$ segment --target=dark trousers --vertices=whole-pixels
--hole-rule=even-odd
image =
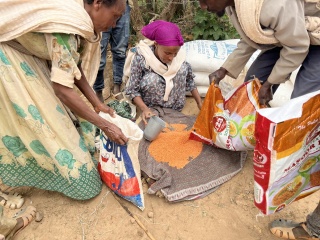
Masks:
[[[309,52],[306,58],[302,63],[295,80],[294,89],[292,93],[291,98],[295,98],[303,95],[309,93],[320,90],[320,46],[316,45],[311,45],[309,48]],[[259,55],[256,59],[252,64],[249,69],[246,76],[245,81],[252,79],[254,75],[263,83],[267,80],[276,62],[279,58],[282,47],[275,47]],[[274,85],[272,89],[274,93],[278,86],[278,85]]]

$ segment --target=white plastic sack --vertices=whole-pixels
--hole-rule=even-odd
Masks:
[[[182,47],[186,52],[186,61],[190,63],[192,69],[195,76],[195,83],[198,89],[199,93],[201,97],[205,97],[205,96],[210,85],[208,75],[220,68],[227,58],[233,51],[237,46],[239,39],[232,39],[228,40],[219,41],[205,40],[198,40],[186,42]],[[228,84],[234,88],[240,86],[243,82],[243,80],[247,70],[251,65],[258,55],[260,51],[257,51],[249,60],[246,66],[241,73],[234,83],[230,83],[228,75],[226,78],[228,78]],[[189,96],[192,94],[188,93],[186,94]]]
[[[202,40],[198,40],[187,42],[182,46],[186,52],[186,61],[190,63],[194,72],[206,72],[210,73],[218,69],[223,63],[229,54],[235,49],[237,44],[239,40],[237,38],[232,40],[220,41]]]
[[[138,156],[138,151],[139,143],[143,136],[143,132],[139,127],[139,126],[130,120],[122,117],[118,115],[114,118],[107,114],[100,111],[99,115],[108,121],[118,126],[129,140],[126,145],[120,145],[112,141],[102,132],[100,135],[100,150],[98,170],[103,181],[112,190],[121,197],[131,202],[142,210],[144,209],[144,198],[140,173],[140,168]]]
[[[198,40],[186,42],[182,47],[186,52],[186,61],[189,62],[192,68],[193,72],[203,72],[209,74],[220,68],[227,58],[233,51],[237,46],[239,39],[231,39],[227,40],[218,41],[206,40]],[[249,67],[258,55],[259,51],[257,51],[249,60],[246,66]]]

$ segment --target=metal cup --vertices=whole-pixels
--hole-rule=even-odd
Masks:
[[[161,131],[165,128],[166,124],[162,119],[156,116],[152,116],[149,120],[145,128],[144,133],[144,138],[149,141],[152,141],[157,138]]]

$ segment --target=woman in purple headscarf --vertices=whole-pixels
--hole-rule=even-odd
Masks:
[[[190,91],[200,110],[202,102],[201,98],[195,85],[194,78],[190,64],[185,61],[186,53],[180,49],[184,42],[180,30],[176,24],[161,20],[157,20],[142,28],[141,32],[147,39],[140,41],[138,45],[129,51],[125,66],[124,74],[124,78],[129,77],[125,92],[130,98],[142,111],[142,119],[146,124],[146,119],[154,115],[149,108],[158,106],[166,108],[171,108],[180,112],[185,104],[185,97],[186,91]]]

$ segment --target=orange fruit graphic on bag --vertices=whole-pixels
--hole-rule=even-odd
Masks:
[[[230,120],[229,124],[230,122],[229,129],[230,127],[229,131],[229,135],[232,137],[233,137],[237,136],[239,131],[238,128],[238,124],[234,121]]]
[[[239,127],[240,131],[240,137],[244,145],[250,145],[255,146],[256,141],[255,138],[254,134],[255,132],[255,115],[247,115],[242,119]]]
[[[251,124],[247,126],[248,127],[242,129],[241,132],[242,136],[246,138],[247,142],[254,146],[256,141],[255,140],[254,135],[255,125],[256,124],[252,123]]]

